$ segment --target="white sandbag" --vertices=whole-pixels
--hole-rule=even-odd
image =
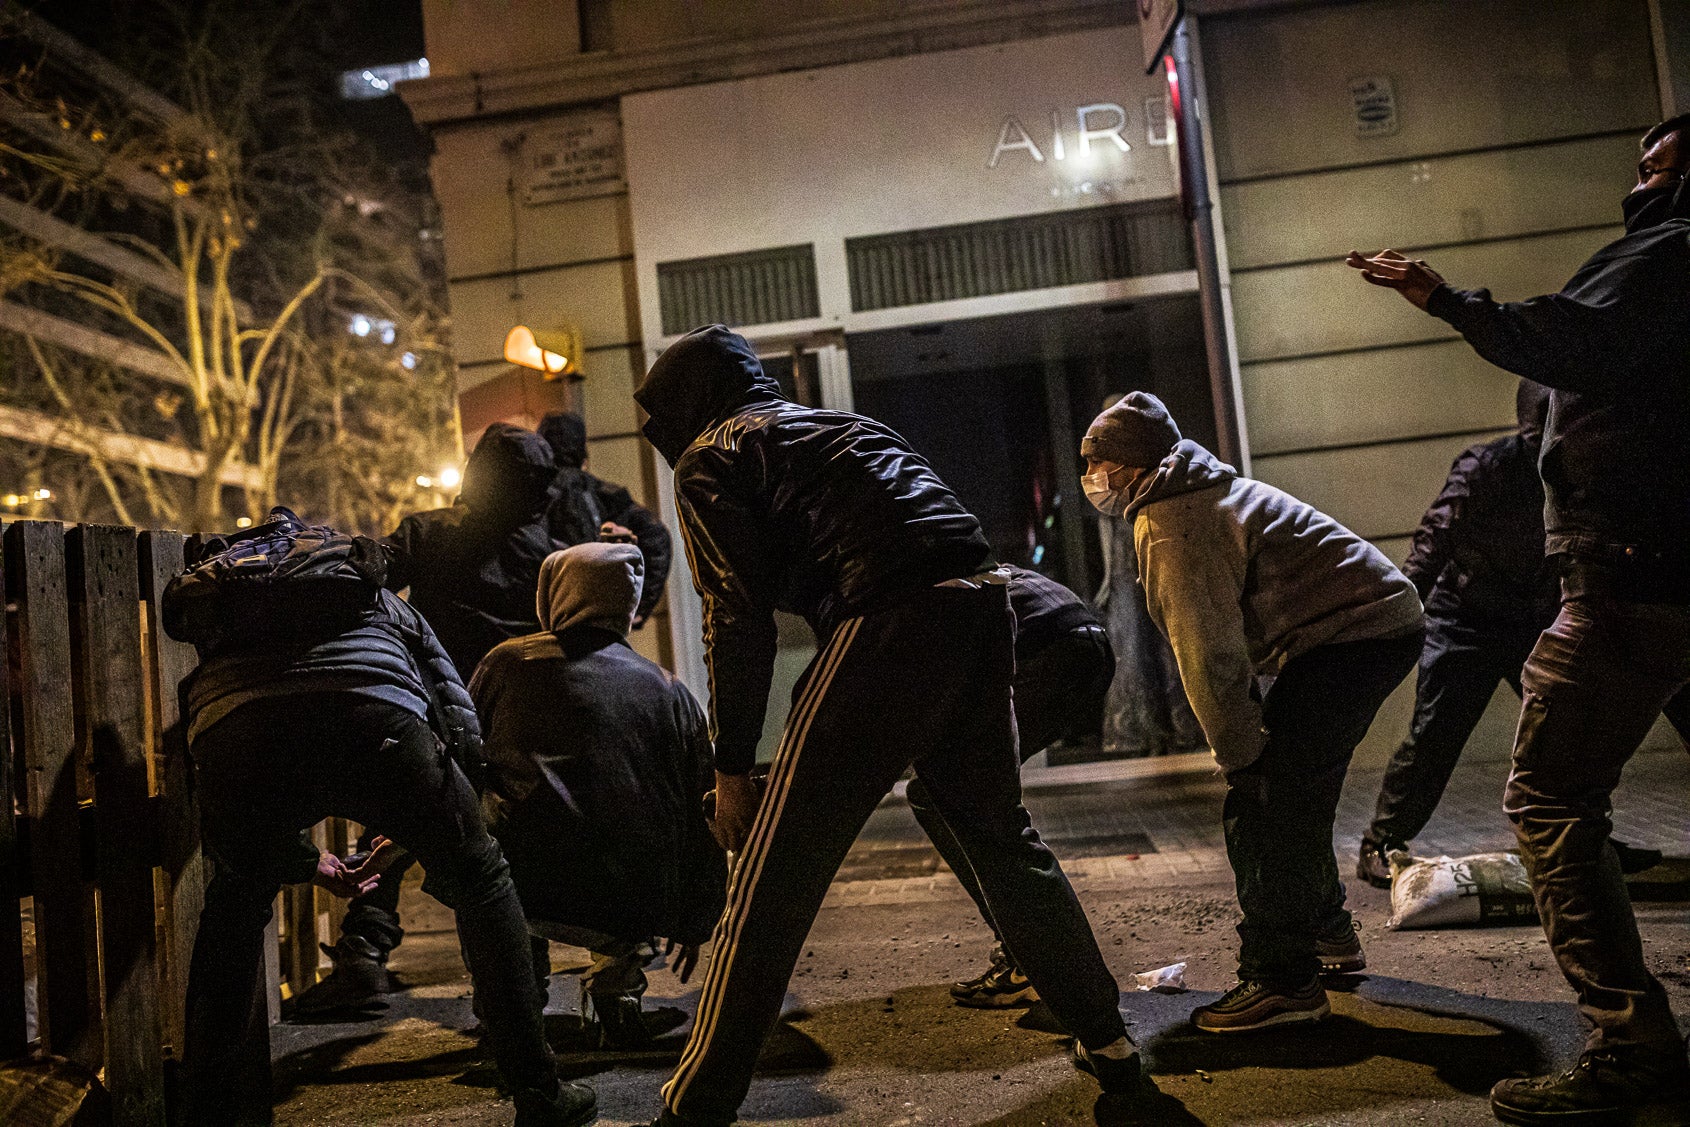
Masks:
[[[1393,929],[1405,929],[1536,923],[1537,915],[1527,871],[1519,856],[1513,853],[1490,853],[1457,858],[1415,858],[1402,851],[1394,851],[1388,856],[1392,871],[1391,899],[1392,915],[1387,926]]]

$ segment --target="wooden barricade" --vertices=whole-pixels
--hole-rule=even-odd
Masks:
[[[0,532],[0,575],[7,603],[0,627],[0,791],[13,799],[14,817],[0,818],[0,905],[32,898],[33,958],[27,962],[20,922],[0,927],[0,1063],[29,1053],[27,987],[33,969],[40,1049],[102,1073],[119,1127],[164,1127],[164,1062],[181,1054],[188,969],[208,875],[199,847],[199,822],[183,733],[178,687],[197,662],[193,648],[166,637],[160,625],[160,602],[166,585],[184,566],[184,537],[179,533],[19,520]],[[290,951],[268,959],[271,1021],[276,1020],[280,976],[297,992],[317,981],[319,932],[340,914],[307,885],[284,895]],[[319,840],[345,851],[348,829],[343,823],[319,829]]]

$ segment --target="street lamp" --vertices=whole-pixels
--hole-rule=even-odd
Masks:
[[[546,379],[581,378],[581,355],[583,350],[580,330],[571,324],[555,329],[537,331],[525,325],[518,325],[510,330],[505,340],[504,359],[512,364],[540,371]]]

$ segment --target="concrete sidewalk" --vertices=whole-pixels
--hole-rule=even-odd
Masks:
[[[1074,879],[1111,966],[1129,989],[1122,1002],[1166,1100],[1152,1109],[1116,1107],[1069,1066],[1062,1040],[1038,1011],[965,1011],[951,1005],[945,986],[980,969],[990,937],[955,882],[925,846],[905,806],[891,799],[877,812],[827,899],[790,988],[787,1017],[772,1040],[742,1116],[746,1122],[819,1125],[993,1124],[1489,1124],[1485,1093],[1497,1078],[1566,1062],[1582,1036],[1569,994],[1536,927],[1389,933],[1387,894],[1352,884],[1351,895],[1367,947],[1370,969],[1337,985],[1333,1018],[1316,1028],[1219,1040],[1189,1032],[1187,1014],[1232,984],[1236,912],[1218,826],[1222,785],[1201,760],[1128,768],[1054,771],[1029,780],[1028,805]],[[281,1028],[274,1037],[280,1124],[509,1124],[510,1103],[497,1101],[466,1030],[473,1024],[450,916],[412,887],[403,902],[408,936],[393,965],[411,986],[378,1021]],[[648,1053],[616,1054],[583,1050],[573,978],[554,976],[548,1026],[571,1074],[592,1076],[608,1127],[647,1123],[658,1112],[658,1089],[680,1050],[697,992],[657,970],[647,1006],[665,1006],[674,1029]],[[1690,856],[1690,757],[1674,750],[1643,752],[1632,763],[1616,802],[1616,832],[1626,840]],[[1512,845],[1499,810],[1504,763],[1465,763],[1416,852],[1461,854]],[[1690,931],[1683,903],[1638,905],[1647,950],[1682,1016],[1690,1016]],[[1377,790],[1380,772],[1356,770],[1347,785],[1336,843],[1345,873]],[[1191,992],[1172,996],[1130,991],[1131,974],[1184,960]],[[554,945],[555,968],[579,967],[582,953]]]

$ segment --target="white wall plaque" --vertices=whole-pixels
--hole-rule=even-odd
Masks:
[[[1393,80],[1387,75],[1352,78],[1348,85],[1352,104],[1354,127],[1358,137],[1381,137],[1393,135],[1398,131],[1399,123]]]
[[[523,144],[524,202],[530,206],[621,192],[626,188],[620,115],[614,108],[574,114],[529,136]]]

